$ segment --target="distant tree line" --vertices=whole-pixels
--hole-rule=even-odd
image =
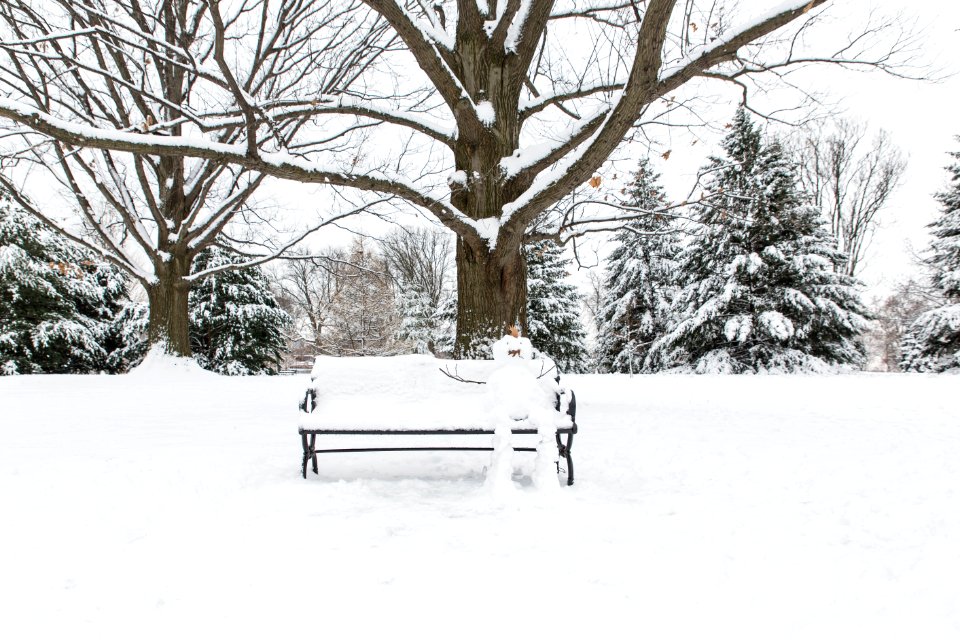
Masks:
[[[227,375],[275,373],[292,364],[307,364],[315,355],[360,356],[424,353],[444,358],[452,357],[456,332],[456,292],[453,276],[453,244],[451,234],[433,229],[400,229],[376,240],[358,236],[346,247],[335,247],[314,255],[302,248],[267,271],[259,267],[236,267],[246,259],[241,253],[216,245],[205,248],[192,263],[194,271],[209,274],[189,290],[188,307],[191,350],[201,367]],[[93,251],[52,231],[6,198],[0,199],[0,285],[4,294],[0,310],[0,371],[7,375],[34,373],[120,373],[138,365],[149,347],[149,306],[142,295],[135,295],[136,283]],[[552,353],[565,371],[584,371],[587,365],[586,333],[580,321],[580,297],[574,285],[565,282],[569,262],[558,247],[542,243],[528,250],[532,291],[529,300],[534,339],[544,352]]]
[[[294,320],[289,335],[294,361],[308,362],[314,355],[357,356],[421,353],[444,358],[453,357],[456,332],[457,291],[453,276],[453,239],[450,233],[427,228],[399,229],[378,240],[357,237],[348,248],[335,249],[316,256],[302,251],[278,271],[275,284],[278,301]],[[564,372],[586,372],[589,358],[585,329],[581,320],[582,297],[569,279],[570,260],[564,257],[562,248],[542,241],[525,248],[529,288],[527,298],[530,338],[537,349],[553,358]]]

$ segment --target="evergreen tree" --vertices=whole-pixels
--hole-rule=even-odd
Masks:
[[[597,362],[601,371],[628,373],[641,372],[651,344],[666,332],[672,301],[676,291],[677,266],[676,259],[679,248],[672,219],[656,214],[641,217],[616,233],[616,244],[608,259],[603,290],[604,296],[598,318]],[[667,199],[648,160],[644,158],[640,163],[628,192],[627,206],[647,211],[656,211],[666,206]]]
[[[397,303],[400,323],[397,335],[398,339],[408,342],[416,353],[440,355],[452,354],[453,340],[455,333],[455,319],[456,299],[446,291],[437,305],[426,292],[411,286],[399,293]],[[454,312],[451,317],[450,310]]]
[[[960,369],[960,153],[955,152],[951,154],[956,161],[948,169],[951,174],[951,184],[946,191],[936,196],[942,207],[942,214],[931,226],[934,237],[931,254],[928,261],[933,270],[933,284],[944,297],[946,304],[922,314],[909,329],[904,340],[903,368],[907,370],[940,372]]]
[[[125,373],[140,363],[146,355],[149,345],[147,340],[149,307],[144,301],[127,300],[112,320],[108,333],[108,339],[111,345],[108,357],[108,364],[111,371],[119,373]]]
[[[114,347],[112,335],[113,318],[123,303],[126,283],[121,273],[94,254],[46,228],[34,218],[14,207],[0,191],[0,374],[55,373],[82,373],[111,370],[108,350]]]
[[[267,279],[260,268],[252,267],[219,272],[202,279],[190,291],[189,304],[191,345],[198,363],[206,369],[229,375],[246,375],[277,372],[286,343],[282,332],[290,317],[280,309],[270,292]],[[227,264],[236,264],[240,260],[221,249],[212,246],[200,253],[194,261],[194,271],[198,272]]]
[[[436,310],[434,316],[435,326],[439,327],[439,332],[436,336],[434,353],[442,357],[452,357],[455,347],[457,315],[457,304],[456,291],[447,296]]]
[[[698,207],[704,230],[682,255],[684,285],[675,305],[677,320],[669,333],[654,345],[648,358],[648,366],[678,366],[700,372],[822,371],[837,365],[862,366],[865,352],[858,336],[868,328],[867,312],[859,298],[855,279],[838,272],[844,260],[818,211],[806,205],[796,186],[793,168],[778,142],[764,143],[760,132],[741,107],[723,144],[724,157],[712,158],[707,169],[713,180],[707,191],[714,196],[709,204]]]
[[[409,342],[416,353],[424,354],[433,352],[434,344],[434,328],[433,323],[435,311],[428,296],[423,292],[410,288],[400,291],[397,297],[397,306],[400,317],[400,325],[396,335],[399,339]]]
[[[580,317],[581,297],[575,286],[566,282],[569,260],[564,258],[562,249],[551,242],[540,242],[526,248],[528,293],[527,300],[528,337],[536,349],[552,358],[563,373],[579,373],[586,371],[587,351],[585,344],[586,336]]]

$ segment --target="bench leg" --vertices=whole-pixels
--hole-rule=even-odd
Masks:
[[[566,444],[562,443],[561,436],[558,432],[556,438],[559,455],[564,458],[566,463],[568,476],[567,481],[567,485],[570,486],[574,483],[574,469],[571,451],[573,438],[573,433],[567,434]]]
[[[306,479],[307,465],[309,454],[308,439],[306,434],[301,434],[303,452],[302,465],[302,477]]]
[[[315,474],[318,474],[318,466],[317,455],[315,449],[316,434],[311,434],[308,442],[307,434],[301,434],[303,454],[301,474],[304,479],[306,478],[308,462],[312,459],[312,469]]]

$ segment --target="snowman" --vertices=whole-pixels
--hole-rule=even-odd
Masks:
[[[515,326],[510,326],[507,334],[497,341],[491,346],[492,354],[495,361],[503,363],[506,362],[515,362],[518,360],[529,360],[533,358],[533,347],[531,341],[527,338],[520,336],[519,329]]]
[[[497,492],[513,488],[511,479],[513,468],[512,428],[519,422],[524,422],[526,426],[536,428],[541,436],[533,482],[539,486],[552,484],[556,486],[554,463],[556,459],[555,436],[556,430],[553,413],[554,394],[546,389],[539,376],[540,367],[533,361],[534,351],[531,340],[520,336],[519,330],[512,326],[508,333],[491,346],[493,358],[499,365],[487,381],[487,410],[494,430],[493,449],[490,469],[487,478],[488,484]]]

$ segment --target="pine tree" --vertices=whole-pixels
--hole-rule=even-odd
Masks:
[[[456,336],[457,310],[457,304],[456,291],[447,296],[436,310],[434,316],[434,323],[439,329],[435,343],[435,354],[442,357],[453,357]]]
[[[190,290],[189,302],[191,346],[198,363],[206,369],[229,375],[247,375],[277,372],[286,343],[282,331],[290,317],[279,308],[270,291],[266,277],[258,266],[219,272],[204,278]],[[194,273],[224,265],[238,263],[240,259],[219,248],[211,247],[198,255],[194,263]]]
[[[84,373],[111,370],[108,350],[113,348],[111,333],[113,318],[120,308],[126,295],[126,284],[121,272],[92,253],[48,229],[32,217],[16,208],[0,192],[0,374],[55,373]]]
[[[398,294],[397,305],[400,321],[397,338],[410,344],[415,352],[423,354],[446,355],[452,353],[453,341],[455,334],[455,317],[456,301],[447,291],[437,305],[426,292],[411,286]],[[454,312],[452,318],[449,312],[452,308]]]
[[[948,169],[951,174],[951,184],[946,191],[936,195],[942,207],[942,214],[931,226],[934,237],[931,254],[927,261],[933,270],[933,284],[946,300],[946,304],[922,314],[908,330],[904,340],[904,352],[901,364],[905,370],[938,372],[960,369],[960,151],[950,154],[956,160]]]
[[[581,297],[575,286],[566,282],[569,260],[564,258],[562,249],[551,242],[540,242],[527,247],[526,256],[528,273],[527,280],[528,287],[527,298],[528,337],[536,349],[553,359],[563,373],[579,373],[585,371],[588,353],[585,345],[586,335],[580,317]]]
[[[147,340],[149,308],[145,301],[139,301],[127,300],[119,310],[113,319],[108,330],[108,340],[112,346],[109,350],[108,361],[109,369],[114,372],[123,373],[127,372],[141,362],[147,354],[149,344]]]
[[[672,219],[658,214],[641,217],[616,233],[616,245],[608,259],[603,290],[604,296],[599,314],[596,363],[602,371],[626,373],[640,372],[652,343],[666,332],[672,302],[676,289],[678,243]],[[663,210],[667,203],[667,199],[648,160],[644,158],[640,163],[628,192],[625,205],[647,211]]]
[[[855,279],[838,272],[844,261],[818,211],[807,205],[796,187],[793,167],[778,142],[764,143],[759,131],[741,107],[723,144],[724,157],[712,158],[706,170],[713,178],[707,192],[714,195],[710,203],[698,207],[704,230],[682,255],[684,286],[675,305],[676,321],[670,332],[655,344],[648,358],[648,366],[677,366],[699,372],[737,373],[771,371],[821,371],[839,365],[862,367],[865,353],[859,335],[868,329],[867,312],[860,300]]]
[[[434,332],[433,322],[435,310],[432,306],[428,296],[424,292],[411,288],[406,290],[401,290],[397,297],[397,305],[400,318],[400,324],[397,334],[398,339],[409,342],[412,346],[414,351],[421,354],[432,353],[434,342],[433,336]]]

